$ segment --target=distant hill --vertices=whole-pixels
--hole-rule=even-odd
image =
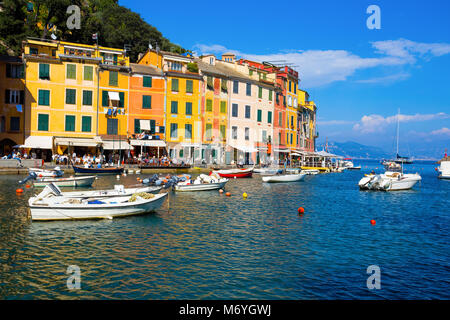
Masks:
[[[328,152],[338,155],[351,158],[362,159],[375,159],[392,158],[392,153],[389,153],[378,147],[370,146],[363,145],[355,142],[347,141],[349,142],[328,142]],[[325,149],[325,144],[318,144],[317,147],[318,151]]]

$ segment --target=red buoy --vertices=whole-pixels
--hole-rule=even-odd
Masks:
[[[370,222],[373,226],[374,225],[376,224],[376,221],[372,219]]]
[[[31,186],[27,184],[25,187],[28,188],[32,187]]]
[[[22,193],[25,191],[23,189],[19,188],[17,190],[16,188],[16,193]]]
[[[231,194],[232,193],[228,192],[227,191],[226,196],[230,197],[228,196],[231,196]]]
[[[298,213],[301,214],[305,213],[303,212],[305,211],[303,207],[299,207],[298,209]]]

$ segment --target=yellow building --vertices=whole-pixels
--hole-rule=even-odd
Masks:
[[[309,93],[303,90],[298,90],[298,113],[299,135],[299,142],[298,146],[303,150],[311,152],[314,152],[315,148],[315,139],[318,138],[318,133],[316,133],[316,116],[317,108],[314,102],[309,100]]]
[[[298,73],[290,68],[286,67],[287,71],[286,83],[286,97],[286,145],[291,151],[295,151],[297,148],[297,141],[298,137],[297,132],[297,126],[298,92]]]
[[[0,155],[9,154],[15,145],[21,145],[24,141],[24,115],[23,108],[25,95],[24,78],[24,69],[22,59],[18,57],[0,56]]]
[[[125,141],[127,130],[126,111],[127,110],[129,59],[125,57],[123,50],[100,47],[65,42],[27,39],[24,43],[23,52],[26,76],[25,85],[27,89],[25,97],[25,108],[26,120],[25,145],[38,149],[52,150],[61,154],[76,152],[80,154],[88,152],[99,152],[101,147],[106,150],[119,148],[112,142],[123,139],[123,148],[127,146]]]
[[[191,162],[201,157],[200,151],[202,140],[202,128],[200,102],[201,93],[200,86],[202,79],[198,72],[198,68],[191,57],[181,55],[165,51],[157,52],[153,50],[149,50],[138,62],[140,64],[152,65],[163,70],[166,81],[165,96],[165,137],[170,157],[180,159]]]

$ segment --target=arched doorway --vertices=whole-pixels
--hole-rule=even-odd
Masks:
[[[14,148],[15,144],[16,145],[18,144],[12,140],[8,138],[6,138],[0,141],[0,155],[2,155],[3,156],[8,154],[11,153]]]

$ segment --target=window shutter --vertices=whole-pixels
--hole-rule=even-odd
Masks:
[[[193,93],[193,81],[191,80],[186,80],[186,92],[189,93]]]
[[[257,121],[260,122],[262,121],[262,110],[258,110],[257,113]]]
[[[24,105],[24,92],[22,89],[19,93],[20,98],[19,98],[20,100],[19,101],[21,105]]]
[[[83,116],[82,119],[82,132],[91,132],[91,117],[89,116]]]
[[[176,101],[172,101],[171,104],[171,113],[177,114],[178,112],[178,102]]]
[[[222,113],[226,113],[226,103],[225,101],[221,101],[220,106],[220,112]]]
[[[211,99],[207,99],[206,110],[207,111],[212,111],[212,101]]]
[[[151,96],[149,96],[143,95],[143,103],[142,108],[145,109],[151,109]]]
[[[11,64],[6,64],[6,77],[8,78],[12,78],[11,74],[11,70],[12,66]]]
[[[110,71],[109,74],[109,85],[112,86],[117,86],[118,84],[118,72],[112,71]]]
[[[91,66],[84,66],[84,80],[88,81],[92,81],[93,79],[93,67]]]
[[[268,123],[272,123],[272,112],[270,111],[268,111]]]
[[[261,100],[262,96],[262,92],[263,88],[261,87],[259,87],[258,90],[259,90],[258,92],[258,96]]]
[[[172,79],[172,91],[177,92],[179,91],[179,86],[178,79]]]
[[[156,122],[155,120],[150,120],[150,134],[155,134]]]
[[[140,126],[140,119],[135,119],[134,122],[134,132],[137,133],[141,133]]]
[[[269,90],[269,101],[272,101],[272,96],[273,94],[272,90]]]
[[[108,91],[103,90],[102,93],[102,106],[105,107],[109,106],[109,102]]]
[[[119,103],[119,107],[122,108],[124,107],[124,92],[119,92],[119,96],[120,100]]]
[[[148,76],[144,76],[143,79],[143,87],[150,87],[148,88],[152,87],[152,77]]]
[[[192,115],[192,103],[190,102],[186,102],[186,115]]]
[[[10,102],[10,90],[6,89],[5,92],[5,104],[9,104]]]

